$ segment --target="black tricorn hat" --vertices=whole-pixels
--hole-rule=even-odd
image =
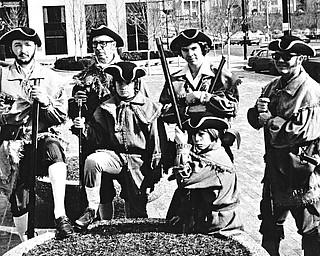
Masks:
[[[91,31],[89,38],[89,43],[88,41],[89,46],[92,46],[92,41],[94,37],[102,35],[106,35],[112,38],[116,43],[116,47],[122,47],[124,46],[124,42],[120,35],[119,35],[110,29],[105,26],[106,25],[102,25],[97,28],[92,28]]]
[[[132,81],[135,79],[142,77],[146,75],[146,71],[142,68],[131,62],[118,62],[118,63],[111,65],[104,69],[104,73],[105,72],[113,76],[114,80],[119,81]]]
[[[205,129],[209,129],[224,130],[230,128],[230,124],[225,120],[221,118],[213,116],[213,115],[207,112],[202,112],[204,113],[199,113],[190,117],[190,118],[185,121],[184,121],[182,125],[184,129],[191,131],[196,131]]]
[[[13,40],[29,40],[33,41],[36,45],[40,47],[41,45],[41,41],[38,35],[35,31],[34,29],[27,27],[18,27],[16,28],[11,30],[2,35],[0,39],[0,44],[10,46]]]
[[[182,46],[192,44],[190,43],[206,42],[209,48],[211,47],[212,43],[211,39],[209,37],[199,30],[195,29],[188,29],[183,31],[175,38],[174,38],[170,45],[171,52],[172,51],[180,51],[180,50]]]
[[[270,42],[269,46],[268,46],[270,50],[279,51],[285,51],[291,53],[295,53],[299,55],[315,56],[316,53],[312,46],[311,46],[298,37],[289,35],[285,35],[274,41]]]

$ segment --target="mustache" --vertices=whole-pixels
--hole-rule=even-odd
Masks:
[[[17,56],[21,57],[29,57],[29,55],[27,54],[22,53]]]

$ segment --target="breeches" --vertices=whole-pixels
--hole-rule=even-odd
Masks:
[[[32,157],[32,145],[25,145],[23,154],[24,156],[20,161],[19,176],[17,180],[16,187],[13,192],[10,198],[11,208],[12,213],[14,217],[18,217],[22,215],[28,211],[28,193],[30,174],[30,161]],[[49,137],[39,140],[38,144],[37,157],[37,171],[36,176],[48,176],[48,167],[53,164],[59,162],[65,162],[65,155],[64,150],[57,139]]]
[[[130,207],[131,217],[147,217],[146,210],[147,196],[145,192],[139,189],[135,183],[127,166],[119,156],[113,151],[105,150],[103,151],[98,151],[89,155],[85,161],[84,172],[85,186],[92,187],[100,186],[100,203],[111,203],[116,195],[116,191],[112,180],[117,180],[121,186],[121,190],[120,197],[130,203]]]

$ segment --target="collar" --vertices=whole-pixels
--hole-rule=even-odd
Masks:
[[[307,74],[303,67],[301,67],[300,74],[295,77],[289,80],[286,85],[283,89],[283,91],[284,91],[292,96],[295,95],[295,94],[301,86],[305,81],[307,78]],[[281,83],[278,83],[279,86],[281,86]]]
[[[9,70],[7,78],[9,80],[25,80],[26,78],[25,73],[21,71],[21,66],[15,61],[10,67],[9,65]],[[34,61],[34,62],[31,75],[30,76],[28,79],[32,79],[39,78],[44,79],[45,77],[46,72],[44,72],[42,67],[40,63],[36,61]]]
[[[215,73],[213,72],[211,63],[207,60],[205,58],[199,70],[198,75],[215,76]],[[185,76],[189,73],[192,78],[191,73],[188,63],[184,68],[177,72],[178,73],[173,74],[174,77]]]

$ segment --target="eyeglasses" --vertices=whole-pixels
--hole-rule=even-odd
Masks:
[[[283,53],[276,52],[272,54],[272,58],[277,61],[281,58],[285,61],[290,61],[292,57],[297,56],[298,56],[297,54]]]
[[[108,45],[112,45],[110,44],[116,41],[94,41],[93,40],[92,45],[95,49],[99,44],[101,48],[104,48],[108,46]]]

